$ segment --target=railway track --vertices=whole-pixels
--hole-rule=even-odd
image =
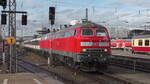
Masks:
[[[131,69],[135,71],[138,70],[136,71],[140,71],[150,73],[150,66],[149,68],[150,64],[150,59],[143,58],[133,57],[128,56],[116,55],[112,55],[112,58],[110,63],[112,64],[110,65],[117,66],[125,68]]]
[[[136,81],[130,80],[116,76],[114,73],[108,72],[103,72],[103,71],[99,73],[85,73],[80,71],[72,70],[70,71],[73,72],[78,73],[75,75],[71,73],[71,74],[66,71],[65,73],[60,73],[57,71],[52,70],[47,68],[44,68],[33,63],[25,60],[19,59],[19,63],[18,63],[20,67],[22,67],[25,71],[33,73],[43,73],[53,77],[62,81],[66,83],[64,84],[85,84],[83,83],[88,84],[144,84]],[[137,65],[137,64],[145,62],[148,64],[149,62],[150,64],[149,60],[145,59],[133,58],[132,59],[128,57],[116,55],[115,56],[113,55],[114,56],[112,60],[111,59],[111,64],[116,66],[138,70]],[[144,65],[143,63],[140,67],[140,70],[148,72],[149,71],[147,71],[142,67],[146,67],[145,66],[141,66]],[[19,53],[18,56],[19,56],[23,55]],[[120,62],[124,63],[124,65],[120,63]],[[133,63],[135,62],[134,66],[132,63],[133,61]],[[132,62],[128,62],[128,61],[132,61]],[[66,75],[71,75],[69,76]],[[116,61],[117,60],[119,61]],[[123,60],[125,61],[122,61]],[[128,64],[130,65],[127,65]]]
[[[62,81],[66,84],[85,84],[83,83],[88,84],[143,84],[135,81],[134,81],[121,78],[109,73],[110,72],[103,72],[97,73],[99,72],[93,73],[87,73],[79,71],[73,70],[71,70],[72,73],[65,71],[67,72],[61,72],[61,73],[54,70],[54,71],[50,69],[41,67],[32,63],[31,62],[20,59],[19,60],[19,66],[23,67],[23,68],[29,72],[34,73],[43,73],[58,79]],[[76,75],[74,75],[74,72],[75,72]]]
[[[19,58],[19,63],[18,63],[20,67],[21,67],[28,72],[33,73],[39,73],[46,74],[51,77],[58,78],[59,78],[59,80],[63,81],[67,84],[77,84],[77,83],[71,80],[66,79],[60,75],[56,73],[40,67],[39,66],[24,60],[20,59]]]

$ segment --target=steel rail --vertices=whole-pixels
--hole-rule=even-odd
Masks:
[[[110,64],[114,66],[117,66],[125,68],[132,69],[135,71],[137,70],[140,71],[149,73],[150,71],[150,66],[149,68],[150,64],[150,59],[143,58],[133,57],[118,55],[113,55],[112,59],[111,60]]]

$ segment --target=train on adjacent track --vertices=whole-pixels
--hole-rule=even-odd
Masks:
[[[25,47],[36,48],[36,49],[42,51],[40,52],[45,52],[49,54],[50,59],[50,63],[54,63],[57,61],[59,61],[73,67],[80,68],[81,70],[88,71],[96,71],[101,69],[106,70],[109,64],[109,60],[111,56],[111,48],[110,37],[107,28],[104,28],[106,27],[87,21],[89,22],[85,22],[78,24],[74,25],[68,28],[66,28],[56,32],[52,32],[45,35],[41,38],[28,41],[25,41],[23,44]],[[32,43],[32,47],[31,45]]]
[[[125,39],[115,40],[111,41],[111,48],[114,49],[121,49],[125,50],[126,49],[132,52],[133,53],[150,53],[150,35],[144,34],[146,35],[139,35],[132,37],[134,38],[129,39]]]
[[[132,51],[133,53],[138,52],[146,53],[150,53],[150,35],[139,35],[132,38]]]
[[[132,46],[131,39],[120,39],[118,40],[112,40],[111,43],[111,47],[115,49],[120,49],[131,48]]]

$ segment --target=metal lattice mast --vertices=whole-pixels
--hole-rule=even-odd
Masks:
[[[14,13],[9,13],[9,34],[7,35],[11,36],[16,37],[16,12],[15,14],[16,8],[16,0],[9,0],[9,11],[12,11]],[[16,65],[17,64],[16,61],[16,52],[15,45],[10,45],[9,48],[9,69],[10,73],[15,72],[17,72]],[[14,57],[15,61],[13,61],[12,57],[13,59]]]

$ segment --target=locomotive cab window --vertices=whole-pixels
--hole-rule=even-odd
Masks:
[[[142,40],[139,40],[138,43],[139,46],[142,46],[143,42]]]
[[[76,34],[76,30],[72,30],[68,31],[71,33],[71,36],[75,36]]]
[[[93,36],[93,30],[91,29],[82,29],[82,35],[85,36]]]
[[[73,34],[75,34],[75,30],[69,30],[71,31],[66,31],[64,35],[66,37],[76,36]]]
[[[107,32],[106,34],[105,30],[101,30],[100,29],[96,30],[96,36],[107,36]]]
[[[145,46],[150,46],[150,41],[149,40],[145,40]]]

